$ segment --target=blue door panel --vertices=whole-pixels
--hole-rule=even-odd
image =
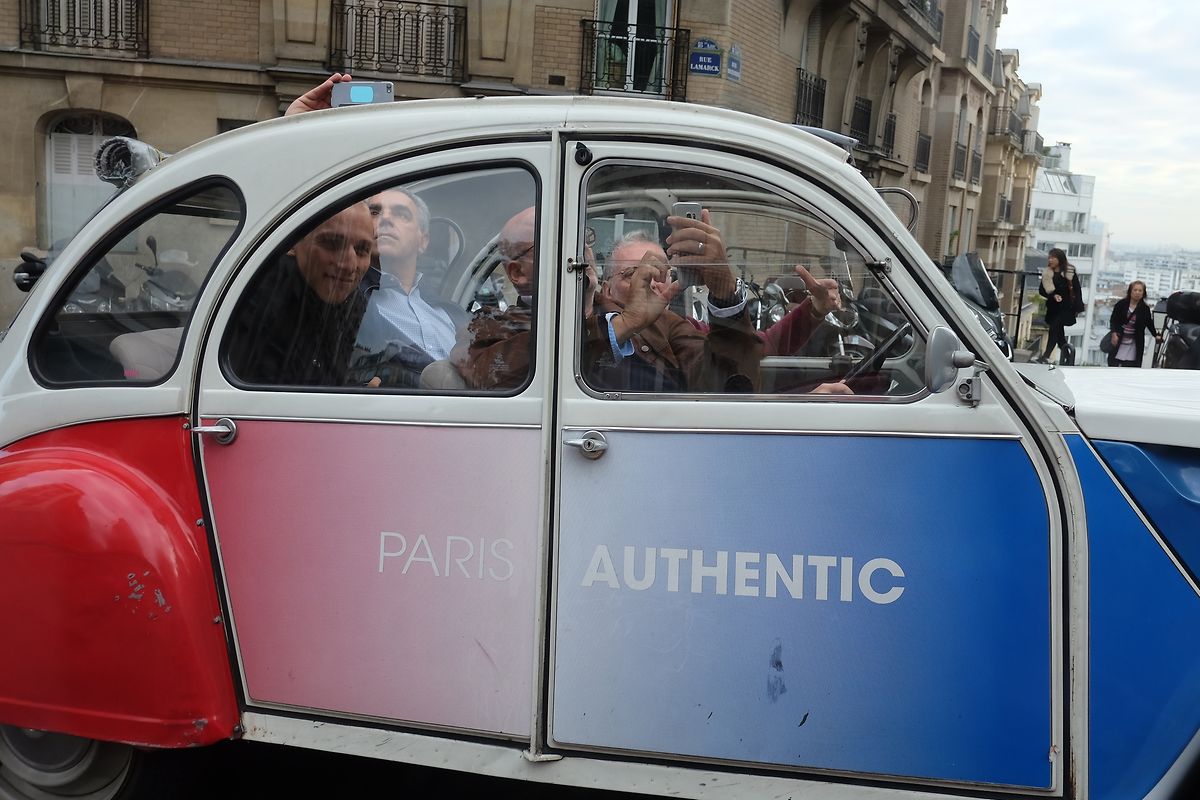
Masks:
[[[1035,787],[1051,785],[1050,565],[1047,506],[1032,464],[1018,441],[997,439],[612,432],[605,456],[593,462],[564,447],[551,738],[560,744],[864,773]]]
[[[1089,677],[1090,796],[1099,800],[1123,800],[1142,797],[1163,777],[1200,725],[1200,599],[1122,495],[1089,446],[1080,436],[1067,436],[1084,491],[1088,529],[1090,666]]]

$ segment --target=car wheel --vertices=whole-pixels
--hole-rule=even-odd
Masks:
[[[10,726],[0,726],[0,800],[49,800],[69,797],[78,800],[113,800],[123,796],[131,786],[140,754],[130,746],[81,738],[63,734]]]

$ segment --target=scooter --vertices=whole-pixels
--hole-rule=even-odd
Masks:
[[[136,264],[148,275],[135,301],[140,311],[169,311],[185,313],[189,310],[198,291],[198,286],[188,273],[189,269],[196,266],[189,261],[187,252],[176,250],[165,251],[160,264],[156,238],[151,234],[145,241],[154,259],[153,265]]]
[[[1190,291],[1178,291],[1156,304],[1155,313],[1166,313],[1161,342],[1156,344],[1153,362],[1154,367],[1172,369],[1200,369],[1200,292]]]

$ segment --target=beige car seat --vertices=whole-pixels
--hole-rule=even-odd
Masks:
[[[125,379],[141,381],[154,381],[168,373],[174,364],[179,350],[183,327],[155,329],[128,333],[115,337],[109,345],[110,354],[121,364]]]

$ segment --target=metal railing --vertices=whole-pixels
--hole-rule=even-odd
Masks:
[[[944,23],[944,12],[940,9],[937,0],[908,0],[909,7],[915,11],[918,18],[923,19],[928,25],[931,31],[935,33],[939,43]]]
[[[863,144],[867,144],[870,137],[872,109],[872,100],[861,97],[855,97],[849,134]]]
[[[962,180],[966,177],[967,155],[967,146],[961,143],[955,144],[955,151],[952,177],[958,180]]]
[[[1044,141],[1042,136],[1035,131],[1031,130],[1024,130],[1022,138],[1022,149],[1025,154],[1032,155],[1041,156],[1044,148]]]
[[[580,93],[587,94],[598,92],[619,92],[651,95],[673,100],[685,100],[690,34],[689,29],[618,23],[584,18],[581,22],[582,33]]]
[[[92,50],[113,51],[135,57],[144,58],[149,56],[147,0],[20,0],[20,47],[38,50]]]
[[[823,127],[827,80],[817,75],[809,72],[802,68],[798,68],[797,75],[796,124],[818,127]]]
[[[918,172],[929,173],[930,160],[932,147],[932,136],[922,133],[918,133],[917,138],[916,151],[914,164],[915,168]]]
[[[897,117],[895,113],[889,113],[885,119],[881,150],[882,155],[889,158],[893,155],[895,147],[895,139],[896,133]]]
[[[981,183],[983,157],[981,152],[976,151],[971,153],[971,167],[970,182],[977,185]]]
[[[968,30],[967,47],[967,59],[972,63],[978,64],[980,39],[979,32],[973,26],[969,26]]]
[[[1000,195],[998,199],[997,210],[996,217],[997,221],[1006,222],[1011,222],[1011,216],[1012,202],[1010,198]]]
[[[1015,146],[1021,146],[1023,133],[1021,119],[1011,106],[994,106],[992,110],[989,134],[1001,136],[1007,135],[1011,138]]]
[[[331,68],[439,79],[458,83],[465,81],[466,12],[465,7],[416,2],[399,2],[395,0],[331,0],[330,47]]]
[[[982,66],[982,71],[988,80],[996,84],[994,72],[994,54],[991,47],[984,45],[984,53]]]

